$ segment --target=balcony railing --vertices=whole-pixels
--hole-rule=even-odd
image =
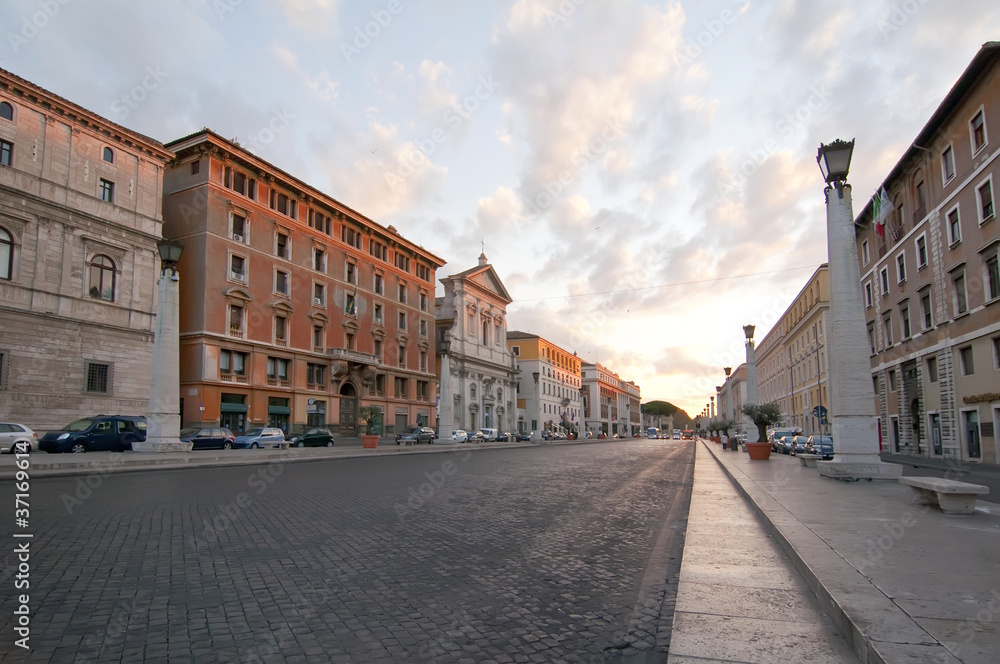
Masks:
[[[243,336],[243,331],[240,327],[230,326],[229,331],[229,336],[242,339],[244,335]]]
[[[283,347],[287,347],[288,344],[287,339],[281,338],[279,338],[275,340],[275,345]]]
[[[247,375],[227,373],[224,373],[220,375],[220,380],[224,382],[229,382],[247,384],[249,383]]]

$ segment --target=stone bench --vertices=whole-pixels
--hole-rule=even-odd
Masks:
[[[285,450],[289,449],[290,445],[292,444],[291,441],[282,441],[278,443],[279,450],[280,449]]]
[[[898,481],[903,484],[910,486],[914,493],[913,504],[929,505],[938,506],[945,514],[973,514],[978,495],[985,495],[989,494],[989,488],[985,486],[934,477],[900,477]]]
[[[799,459],[800,464],[805,467],[816,468],[816,461],[822,459],[822,455],[802,453],[795,456]]]

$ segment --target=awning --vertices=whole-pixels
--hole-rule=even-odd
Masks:
[[[268,414],[275,415],[291,415],[291,408],[284,406],[272,406],[268,405]]]
[[[233,413],[244,413],[248,412],[248,407],[246,404],[232,403],[228,403],[222,402],[220,405],[221,412],[226,413],[228,412]]]

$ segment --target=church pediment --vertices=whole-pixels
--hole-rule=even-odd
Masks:
[[[481,289],[493,294],[506,302],[511,302],[512,299],[496,273],[492,266],[488,266],[479,273],[468,276],[468,282],[477,286]]]

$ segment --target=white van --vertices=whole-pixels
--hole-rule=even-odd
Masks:
[[[498,430],[495,428],[482,428],[478,431],[483,434],[485,441],[490,442],[496,442],[498,435]]]

